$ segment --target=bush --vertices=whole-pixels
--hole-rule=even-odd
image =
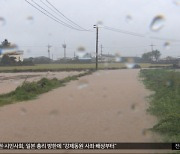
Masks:
[[[140,76],[144,78],[144,83],[146,87],[156,92],[150,97],[150,106],[148,110],[150,113],[157,116],[159,120],[158,124],[155,125],[152,129],[152,130],[160,133],[164,135],[166,140],[170,141],[171,142],[175,142],[180,141],[180,130],[180,72],[170,71],[172,70],[166,70],[157,69],[153,70],[141,70]]]

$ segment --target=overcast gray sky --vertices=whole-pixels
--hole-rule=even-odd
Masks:
[[[168,56],[180,56],[180,41],[172,41],[175,40],[180,40],[180,1],[178,0],[49,0],[53,5],[67,17],[74,21],[76,23],[84,28],[92,30],[92,32],[78,31],[68,28],[52,20],[31,6],[24,0],[0,0],[0,40],[1,42],[6,38],[12,43],[18,44],[20,50],[24,50],[25,57],[36,56],[47,56],[47,45],[52,44],[51,52],[54,56],[55,59],[63,56],[63,50],[62,45],[65,41],[67,45],[67,56],[72,56],[79,46],[85,47],[86,51],[91,53],[95,52],[95,42],[96,34],[95,29],[93,29],[93,25],[100,21],[104,24],[102,26],[99,30],[99,44],[103,44],[103,53],[108,53],[113,54],[117,53],[123,56],[141,56],[142,53],[147,52],[151,50],[150,43],[157,45],[153,48],[161,51],[163,57]],[[107,26],[131,32],[145,35],[145,37],[139,37],[107,30],[103,28],[103,26]],[[154,18],[159,15],[163,16],[163,21],[156,24],[162,26],[163,26],[159,31],[152,31],[150,26]],[[38,4],[59,18],[62,19],[44,5],[41,1],[48,5],[47,0],[33,0]],[[168,40],[163,40],[151,39],[154,37],[163,38]],[[170,44],[170,46],[165,48],[164,44]],[[27,0],[34,5],[33,1]]]

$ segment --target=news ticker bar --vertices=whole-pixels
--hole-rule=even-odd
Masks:
[[[180,143],[119,143],[113,142],[109,143],[103,142],[105,143],[99,142],[88,142],[84,143],[78,142],[71,142],[67,143],[57,142],[52,143],[42,142],[33,142],[29,143],[25,142],[19,142],[17,143],[9,142],[7,143],[0,143],[0,150],[109,150],[134,149],[141,150],[146,149],[166,150],[180,150]]]

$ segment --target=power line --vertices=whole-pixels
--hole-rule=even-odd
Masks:
[[[55,11],[45,3],[41,0],[42,3],[48,8],[52,11],[57,15],[60,17],[63,17],[61,16],[59,14],[58,15],[56,11]]]
[[[57,20],[59,21],[70,28],[70,27],[77,30],[82,31],[80,29],[73,27],[73,26],[66,23],[61,20],[48,11],[42,7],[37,3],[33,0],[30,0],[35,3],[33,4],[35,4],[40,8],[49,14]]]
[[[42,11],[31,3],[29,1],[25,0],[27,3],[39,11],[43,14],[55,21],[65,26],[67,26],[57,20],[50,16],[44,12]]]
[[[128,31],[126,31],[119,29],[106,26],[103,26],[104,29],[116,32],[118,32],[131,35],[133,36],[144,37],[145,37],[145,35],[132,32]]]
[[[71,29],[78,30],[78,31],[82,31],[82,30],[77,29],[63,22],[57,18],[57,19],[55,19],[46,13],[39,9],[38,7],[34,6],[33,4],[29,2],[28,0],[25,0],[28,4],[35,8],[36,10],[40,11],[43,14],[50,18],[53,20],[58,23],[72,29]],[[48,11],[47,11],[48,12]],[[50,13],[51,14],[51,13]],[[56,17],[55,18],[56,18]],[[58,19],[58,20],[57,19]]]
[[[152,44],[150,45],[151,47],[151,51],[153,52],[154,51],[153,47],[157,45]]]
[[[59,13],[57,14],[60,15],[66,20],[72,24],[73,24],[86,31],[88,31],[88,30],[82,27],[67,17],[61,12],[51,3],[47,0],[45,1],[53,8],[55,9],[53,10],[56,10],[57,13],[55,14]],[[42,2],[42,0],[40,1],[43,3],[45,2]],[[45,5],[49,8],[46,4]],[[51,7],[50,9],[52,10]],[[55,11],[53,11],[53,12],[54,12]]]
[[[106,26],[105,26],[102,28],[116,32],[118,32],[131,35],[141,37],[145,37],[145,35],[141,34],[128,31],[126,31],[119,29]],[[152,36],[149,37],[149,38],[163,41],[179,42],[180,42],[180,40],[168,38],[163,38]]]
[[[163,41],[167,41],[176,42],[180,42],[180,40],[173,39],[169,38],[163,38],[152,36],[149,37],[152,39],[154,39]]]

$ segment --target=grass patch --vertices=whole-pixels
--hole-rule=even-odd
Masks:
[[[143,81],[147,88],[155,92],[154,94],[149,97],[150,105],[148,109],[149,112],[154,115],[158,117],[159,122],[152,128],[152,130],[161,134],[164,136],[164,140],[170,142],[180,142],[180,72],[178,72],[171,70],[157,69],[154,69],[150,70],[141,70],[140,75],[143,79]]]
[[[34,99],[39,95],[43,93],[45,93],[53,89],[58,87],[65,86],[65,84],[71,81],[72,80],[77,80],[78,78],[92,73],[92,71],[86,71],[88,72],[78,74],[78,75],[69,76],[63,79],[59,80],[56,78],[51,79],[43,78],[40,80],[36,82],[25,82],[20,86],[18,87],[13,91],[9,93],[5,94],[1,94],[0,97],[0,106],[6,105],[7,104],[11,104],[17,102]]]

